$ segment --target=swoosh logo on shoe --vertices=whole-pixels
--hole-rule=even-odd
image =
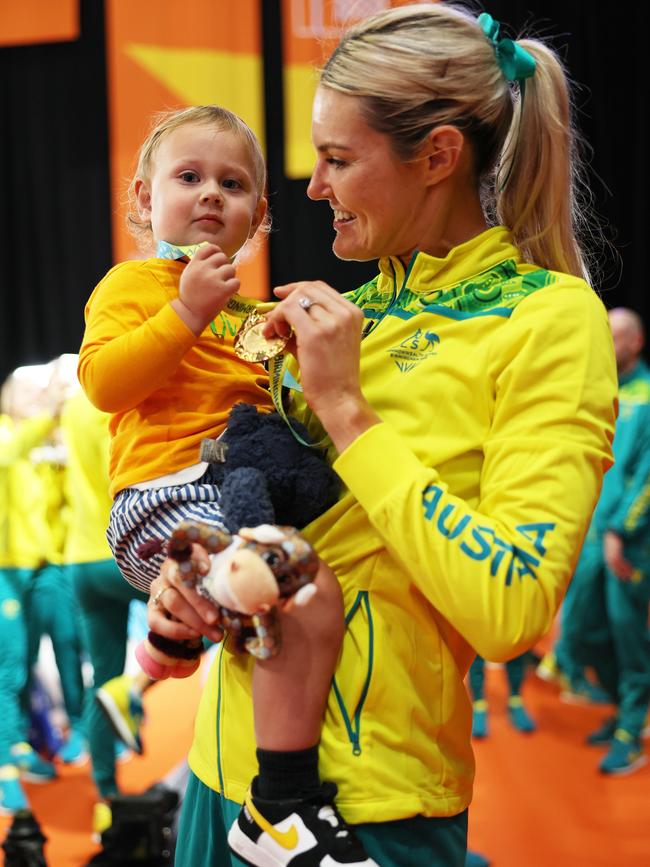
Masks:
[[[286,831],[282,832],[278,830],[255,808],[250,792],[248,792],[245,799],[245,806],[259,827],[273,839],[278,845],[287,850],[295,849],[299,841],[299,834],[294,824]]]

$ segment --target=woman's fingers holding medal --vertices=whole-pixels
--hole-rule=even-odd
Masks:
[[[289,303],[289,299],[297,304],[303,310],[308,311],[318,306],[328,309],[338,301],[342,300],[339,292],[323,281],[299,281],[276,287],[273,293],[283,302]],[[278,305],[276,310],[282,305]]]
[[[177,561],[168,557],[161,567],[160,576],[153,581],[150,588],[150,599],[148,605],[148,623],[152,630],[166,637],[177,640],[196,638],[204,635],[217,643],[224,636],[218,625],[220,613],[213,604],[194,589],[194,581],[188,580],[188,572],[182,572]],[[191,560],[194,574],[205,574],[209,568],[209,559],[206,551],[200,545],[193,545]]]
[[[359,308],[344,298],[331,287],[320,281],[303,281],[276,288],[275,294],[283,300],[268,314],[264,335],[286,334],[289,329],[293,329],[293,336],[287,347],[297,358],[300,368],[301,382],[305,399],[316,413],[350,398],[356,400],[360,394],[359,375],[361,334],[363,323],[363,313]]]
[[[317,323],[326,323],[328,316],[336,316],[345,312],[346,308],[352,306],[334,289],[322,281],[301,281],[274,288],[274,294],[280,299],[280,303],[266,315],[267,321],[263,333],[266,338],[277,336],[289,338]]]

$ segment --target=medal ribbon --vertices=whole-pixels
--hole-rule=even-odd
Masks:
[[[321,448],[329,440],[327,435],[317,443],[311,443],[302,438],[294,428],[283,406],[281,389],[283,380],[286,360],[283,353],[269,359],[269,384],[272,400],[277,411],[289,428],[295,439],[304,446],[311,448]],[[222,322],[222,332],[218,332],[214,320],[210,324],[211,329],[216,336],[224,337],[227,330],[232,336],[236,333],[222,314],[226,313],[243,321],[253,312],[263,315],[273,309],[278,302],[274,301],[266,302],[248,298],[235,294],[229,299],[220,315]],[[197,250],[207,242],[193,245],[174,245],[164,241],[158,241],[155,257],[163,259],[178,260],[185,258],[190,259],[196,254]]]
[[[282,401],[282,385],[285,377],[286,363],[286,358],[284,354],[279,354],[269,359],[269,387],[271,396],[276,410],[290,430],[295,439],[302,445],[313,449],[324,448],[330,440],[327,434],[319,441],[315,443],[305,440],[295,429],[290,418],[287,414]]]

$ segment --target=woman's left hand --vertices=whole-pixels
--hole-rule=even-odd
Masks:
[[[159,576],[151,582],[147,614],[148,624],[151,630],[167,638],[178,641],[197,638],[204,635],[216,643],[222,639],[223,633],[219,625],[219,615],[215,606],[184,581],[177,561],[169,557],[163,562]],[[210,563],[208,555],[202,546],[195,543],[192,547],[192,561],[197,572],[204,575],[209,571]]]
[[[360,309],[345,299],[330,286],[321,281],[302,281],[278,287],[273,291],[282,300],[268,315],[264,332],[266,337],[293,335],[289,347],[298,360],[304,397],[310,407],[319,418],[340,451],[362,432],[379,420],[363,396],[360,384],[360,357],[361,335],[364,318]]]

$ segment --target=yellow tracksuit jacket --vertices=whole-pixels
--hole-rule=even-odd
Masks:
[[[30,460],[34,473],[40,485],[40,493],[45,511],[44,517],[49,531],[49,540],[46,556],[47,562],[60,565],[63,561],[63,552],[67,531],[68,514],[64,498],[64,491],[65,465],[62,459],[60,447],[47,446],[42,451],[38,449],[31,453]]]
[[[224,430],[230,410],[238,401],[256,405],[261,409],[273,409],[262,365],[242,360],[234,352],[233,335],[241,322],[222,314],[218,317],[224,332],[207,327],[199,338],[193,334],[170,305],[178,297],[179,283],[186,263],[155,258],[146,260],[124,262],[114,266],[95,288],[86,306],[86,328],[79,356],[79,380],[92,403],[100,410],[110,413],[111,448],[109,469],[112,498],[124,488],[197,464],[202,438],[218,436]]]
[[[0,567],[33,569],[40,566],[53,555],[53,544],[51,530],[48,524],[44,489],[37,471],[28,458],[31,450],[41,444],[55,426],[54,418],[44,414],[15,423],[7,416],[0,417]]]
[[[307,528],[306,535],[340,578],[346,604],[347,630],[325,718],[320,748],[320,775],[339,784],[338,806],[352,823],[457,814],[470,803],[474,766],[470,740],[471,710],[463,679],[476,652],[495,661],[521,654],[549,629],[568,583],[612,454],[617,384],[613,349],[606,313],[596,294],[580,279],[523,264],[506,228],[496,227],[454,249],[443,259],[416,253],[406,270],[398,259],[381,260],[379,277],[349,295],[365,312],[367,326],[361,354],[362,391],[382,419],[340,455],[330,454],[347,490],[336,505]],[[230,654],[227,640],[211,671],[198,714],[190,766],[203,782],[239,802],[256,771],[250,688],[251,659]],[[307,421],[316,437],[318,429],[297,388],[291,412]],[[295,368],[284,377],[284,383],[297,386]]]
[[[64,562],[70,564],[85,563],[113,559],[106,537],[112,501],[109,491],[108,467],[110,443],[109,416],[94,407],[81,389],[67,400],[61,416],[61,423],[68,454],[65,482],[65,492],[68,505],[69,518],[64,551]],[[89,475],[89,468],[93,468],[93,474]]]

